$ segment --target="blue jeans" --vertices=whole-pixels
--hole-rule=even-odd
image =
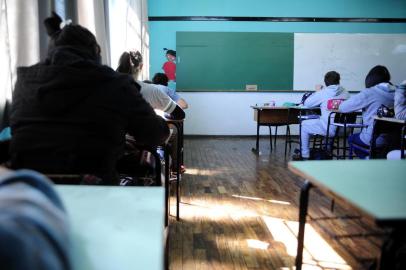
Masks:
[[[365,148],[368,148],[369,150],[369,145],[365,144],[360,138],[360,133],[356,133],[348,137],[348,141],[350,149],[350,155],[353,151],[356,155],[356,156],[362,159],[365,159],[368,155],[369,157],[369,152],[370,151],[366,152],[353,146],[353,144],[355,144]]]

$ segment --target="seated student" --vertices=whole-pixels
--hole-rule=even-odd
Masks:
[[[378,65],[372,68],[367,75],[365,81],[366,89],[362,90],[359,94],[353,96],[339,105],[339,111],[344,113],[362,110],[363,124],[367,125],[367,128],[364,128],[361,133],[357,133],[350,136],[348,140],[350,147],[352,147],[353,143],[365,147],[369,147],[372,135],[374,119],[378,109],[382,105],[389,107],[393,107],[394,103],[394,88],[390,82],[390,73],[386,67]],[[353,148],[356,155],[361,158],[366,158],[367,154],[354,148]]]
[[[129,52],[125,52],[120,56],[118,67],[116,71],[122,73],[128,74],[132,76],[135,81],[141,86],[141,94],[146,101],[155,109],[160,110],[170,115],[171,118],[176,119],[184,119],[185,115],[184,111],[167,95],[159,90],[155,85],[146,83],[138,80],[140,74],[143,67],[143,57],[139,51],[131,51]]]
[[[53,17],[47,18],[44,23],[51,38],[47,56],[45,61],[32,66],[18,68],[16,85],[13,95],[10,124],[11,124],[12,138],[10,147],[12,168],[28,168],[50,174],[70,174],[81,173],[92,174],[102,179],[104,184],[116,184],[118,179],[116,171],[116,163],[123,154],[125,142],[125,134],[129,133],[139,141],[149,145],[158,145],[165,141],[169,134],[169,130],[164,120],[155,114],[152,108],[142,97],[139,92],[139,85],[129,76],[117,73],[110,68],[101,64],[100,48],[93,34],[83,26],[70,24],[60,29],[61,19],[55,13]]]
[[[177,91],[168,87],[168,82],[169,80],[167,76],[163,73],[156,73],[153,78],[152,82],[163,92],[165,93],[173,100],[183,109],[187,109],[188,107],[188,103],[175,92]]]
[[[395,92],[394,106],[395,114],[395,118],[403,120],[406,120],[406,80],[404,80],[397,88]]]
[[[141,87],[141,93],[145,100],[155,109],[160,110],[168,114],[171,119],[180,120],[185,118],[185,114],[183,110],[166,94],[159,90],[156,85],[143,82],[139,81],[138,78],[143,66],[143,59],[141,53],[137,51],[131,51],[129,52],[124,52],[120,57],[118,66],[117,71],[123,73],[130,74],[134,79]],[[172,164],[176,164],[177,158],[176,129],[171,129],[172,133],[173,133],[169,141],[170,147],[171,156],[173,161]]]
[[[0,166],[0,257],[1,269],[14,270],[22,270],[26,269],[37,270],[63,270],[72,269],[70,246],[70,239],[69,220],[63,205],[51,182],[43,176],[33,171],[23,170],[13,172]]]
[[[402,120],[406,120],[406,81],[405,79],[397,88],[395,92],[394,105],[395,114],[395,118]],[[401,155],[401,151],[399,150],[394,150],[390,152],[389,152],[387,156],[387,159],[400,159]],[[406,151],[405,154],[406,156]]]
[[[313,134],[317,134],[325,136],[327,131],[328,119],[330,113],[327,109],[327,104],[329,99],[335,98],[340,99],[347,99],[349,96],[348,92],[340,85],[340,74],[334,71],[330,71],[325,74],[324,80],[326,87],[321,86],[316,86],[316,92],[307,97],[304,102],[303,105],[310,108],[320,106],[321,110],[321,117],[318,119],[314,119],[306,120],[302,122],[301,134],[301,144],[302,158],[307,160],[310,156],[309,145],[310,136]],[[329,136],[333,136],[335,132],[335,128],[330,128]],[[298,156],[294,156],[294,159],[301,159]]]

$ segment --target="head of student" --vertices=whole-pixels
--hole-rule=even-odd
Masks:
[[[50,38],[48,52],[49,56],[54,53],[60,49],[69,49],[73,51],[78,55],[87,60],[98,61],[96,62],[101,63],[100,47],[94,35],[87,29],[79,25],[69,24],[66,25],[61,28],[62,19],[54,12],[52,12],[52,16],[45,19],[44,23],[47,32]]]
[[[153,78],[153,80],[152,80],[154,84],[162,85],[167,86],[168,86],[168,82],[169,80],[166,74],[162,73],[156,73]]]
[[[330,71],[326,73],[324,79],[325,84],[327,87],[331,85],[339,85],[340,83],[340,74],[338,72],[334,71]]]
[[[129,74],[130,75],[137,79],[142,69],[143,65],[143,58],[140,52],[138,51],[127,51],[122,53],[119,60],[118,66],[116,70],[117,72]]]
[[[166,57],[168,61],[175,61],[176,57],[176,51],[172,50],[167,50],[166,53]]]
[[[390,82],[391,77],[389,71],[385,66],[377,65],[370,70],[365,79],[365,84],[366,88],[369,88],[381,83],[386,82]]]

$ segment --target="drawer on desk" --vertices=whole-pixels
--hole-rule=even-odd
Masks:
[[[285,108],[274,108],[270,109],[267,109],[259,111],[258,110],[254,110],[254,121],[258,122],[258,111],[260,114],[260,124],[286,124],[288,119],[288,110]]]

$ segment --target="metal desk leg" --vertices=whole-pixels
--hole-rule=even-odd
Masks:
[[[278,126],[276,126],[275,129],[274,144],[275,149],[276,147],[276,142],[278,130]]]
[[[169,222],[169,216],[170,212],[169,207],[169,191],[170,183],[169,185],[170,177],[169,158],[169,152],[168,145],[165,145],[164,148],[165,169],[165,226],[168,226]]]
[[[299,214],[299,221],[298,242],[297,250],[296,263],[296,270],[301,270],[302,266],[303,253],[304,243],[304,238],[306,219],[308,207],[309,192],[312,185],[307,179],[301,189],[300,197]]]
[[[259,110],[257,110],[257,126],[256,143],[256,148],[252,148],[252,151],[257,153],[258,155],[259,153],[259,137],[260,121],[260,117],[261,111]]]
[[[180,135],[181,130],[180,126],[176,125],[178,133],[177,136],[177,161],[176,168],[177,172],[176,183],[176,212],[176,218],[179,222],[179,216],[180,216],[179,212],[180,200],[180,170],[181,162],[180,164],[181,158],[181,133]]]

